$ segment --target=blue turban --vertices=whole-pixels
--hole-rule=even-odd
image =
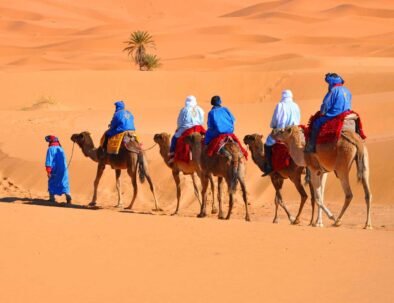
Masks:
[[[335,73],[329,73],[325,75],[325,80],[329,85],[330,88],[337,84],[344,84],[344,79],[343,81],[342,77]]]
[[[116,108],[116,112],[117,111],[125,109],[125,105],[123,101],[118,101],[114,103]]]
[[[213,96],[211,99],[211,105],[216,106],[221,106],[222,101],[221,100],[220,96]]]

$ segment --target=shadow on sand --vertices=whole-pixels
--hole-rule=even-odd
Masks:
[[[23,197],[25,198],[17,197],[2,197],[4,198],[0,198],[0,203],[7,203],[22,202],[23,204],[32,205],[44,206],[57,207],[63,207],[77,209],[93,210],[97,210],[101,208],[96,206],[95,207],[91,207],[84,205],[68,204],[64,202],[52,202],[48,200],[37,198],[29,198]]]

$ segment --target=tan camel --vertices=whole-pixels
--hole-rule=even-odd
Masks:
[[[362,139],[354,131],[342,130],[341,135],[338,141],[334,143],[316,144],[316,153],[312,154],[304,153],[305,139],[303,130],[297,126],[294,126],[283,129],[275,129],[272,133],[273,138],[281,141],[285,143],[289,149],[292,158],[298,166],[307,166],[311,172],[311,180],[315,193],[316,201],[319,207],[316,224],[319,228],[323,226],[322,219],[322,211],[324,211],[331,220],[335,221],[334,226],[340,226],[342,218],[353,197],[349,181],[349,174],[353,161],[356,161],[357,167],[357,179],[362,182],[364,190],[367,209],[367,218],[365,228],[370,229],[372,228],[370,212],[372,196],[370,191],[369,178],[369,168],[368,151]],[[337,220],[323,202],[326,173],[333,170],[340,181],[345,194],[345,202]]]
[[[121,170],[126,169],[131,179],[133,187],[133,196],[130,205],[125,209],[132,209],[133,205],[138,193],[137,180],[137,171],[139,174],[141,184],[146,178],[148,182],[155,201],[155,211],[160,211],[156,197],[154,186],[148,172],[148,168],[144,153],[140,150],[139,145],[134,139],[130,141],[131,148],[126,149],[123,145],[117,155],[109,155],[101,148],[95,148],[93,141],[89,132],[84,132],[72,135],[71,140],[78,144],[85,156],[98,163],[97,172],[94,184],[94,192],[92,200],[89,205],[94,206],[96,205],[97,197],[97,192],[98,186],[106,165],[110,165],[112,169],[115,169],[116,177],[116,185],[118,196],[117,208],[123,206],[121,198],[120,181]]]
[[[223,179],[225,179],[228,187],[229,199],[229,208],[226,219],[230,219],[233,206],[233,196],[235,192],[238,180],[240,184],[245,205],[245,220],[250,221],[248,209],[247,193],[245,183],[245,163],[244,157],[237,143],[229,141],[222,147],[227,156],[221,155],[214,155],[210,157],[205,152],[206,147],[202,143],[202,137],[198,132],[186,137],[185,142],[191,146],[192,154],[193,159],[197,159],[202,170],[201,178],[202,184],[202,201],[200,214],[197,216],[201,218],[206,216],[206,206],[208,182],[209,175],[213,175],[218,177],[218,183],[219,219],[224,219],[222,208],[222,191],[221,187]]]
[[[279,171],[275,171],[270,174],[271,182],[275,189],[275,214],[273,223],[278,223],[278,209],[279,205],[284,209],[289,219],[292,224],[300,224],[300,216],[308,196],[302,183],[302,176],[305,169],[306,168],[298,166],[291,160],[290,166]],[[300,207],[299,208],[298,213],[295,219],[292,217],[282,198],[281,190],[285,179],[289,179],[295,186],[301,197]],[[262,140],[263,136],[258,134],[253,134],[244,136],[244,142],[250,149],[254,163],[263,171],[263,168],[266,161],[264,153],[264,148]],[[308,183],[310,189],[311,195],[312,217],[311,215],[310,225],[313,225],[315,201],[313,189],[309,181]]]
[[[196,185],[195,174],[197,174],[200,178],[201,174],[201,170],[199,164],[193,159],[188,163],[180,161],[174,161],[170,164],[169,162],[170,140],[171,135],[167,133],[160,133],[154,135],[154,141],[158,144],[160,149],[160,153],[165,163],[172,171],[173,178],[176,184],[177,194],[177,204],[176,209],[173,215],[177,214],[179,209],[181,196],[180,175],[181,171],[185,175],[190,175],[193,182],[194,192],[201,206],[201,201],[197,184]],[[213,200],[212,203],[212,214],[216,214],[217,212],[214,199],[214,184],[212,176],[210,174],[209,179],[211,186]]]

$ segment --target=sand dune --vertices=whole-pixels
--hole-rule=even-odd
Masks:
[[[293,302],[319,300],[325,302],[392,302],[391,288],[394,218],[394,165],[391,156],[394,152],[394,62],[393,33],[394,8],[391,0],[337,0],[323,1],[301,0],[263,1],[210,0],[144,1],[103,0],[87,1],[36,0],[32,1],[4,1],[0,5],[0,241],[2,247],[0,264],[1,302],[179,302]],[[170,171],[161,158],[157,146],[146,152],[150,170],[163,212],[153,213],[153,199],[147,184],[140,184],[134,212],[114,210],[117,199],[114,173],[108,166],[99,186],[99,209],[88,209],[97,165],[83,156],[78,147],[73,148],[70,138],[73,133],[89,130],[96,145],[113,115],[113,101],[123,99],[134,115],[139,136],[146,148],[152,147],[154,133],[175,131],[178,113],[187,95],[194,94],[207,114],[210,109],[210,96],[219,94],[236,117],[236,133],[241,139],[245,134],[259,133],[267,137],[272,113],[283,89],[291,88],[301,109],[304,125],[318,109],[327,90],[323,79],[326,72],[340,72],[353,94],[353,107],[362,117],[370,155],[371,185],[373,196],[372,219],[376,230],[369,232],[362,230],[366,212],[362,186],[357,183],[354,167],[350,175],[354,197],[339,229],[333,229],[325,217],[326,228],[319,230],[308,226],[311,210],[309,199],[304,209],[300,227],[290,226],[283,209],[279,213],[279,226],[271,224],[274,213],[274,190],[269,179],[261,177],[261,172],[252,161],[248,160],[246,177],[252,224],[243,223],[244,208],[240,194],[236,194],[233,218],[230,222],[219,221],[211,213],[204,221],[195,218],[199,209],[190,177],[181,176],[182,196],[179,217],[170,217],[176,206],[175,185]],[[57,134],[71,162],[69,172],[74,205],[65,209],[65,197],[58,198],[59,204],[49,204],[44,160],[47,147],[43,137],[49,134]],[[149,50],[161,58],[163,67],[153,72],[139,72],[122,48],[133,30],[148,30],[153,36],[158,47]],[[331,173],[327,184],[326,202],[336,215],[340,212],[344,197],[339,180]],[[288,180],[284,183],[283,196],[292,214],[298,210],[300,198],[293,184]],[[133,195],[129,177],[124,171],[121,180],[123,202],[127,204]]]

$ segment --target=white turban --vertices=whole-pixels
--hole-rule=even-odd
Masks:
[[[188,107],[195,107],[197,105],[197,101],[195,96],[191,95],[187,97],[185,101],[185,106]]]

